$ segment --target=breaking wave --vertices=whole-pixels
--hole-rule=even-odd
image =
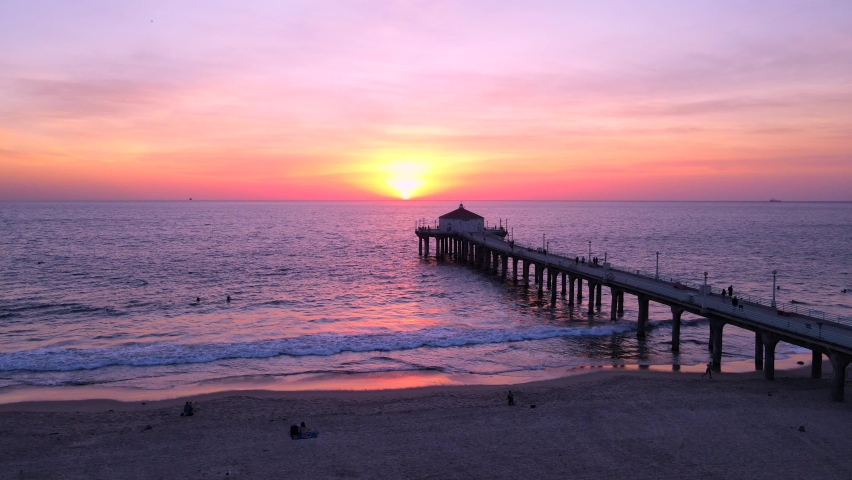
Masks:
[[[91,370],[111,366],[150,366],[206,363],[226,359],[255,358],[269,358],[285,355],[297,357],[306,356],[329,356],[345,352],[396,351],[428,347],[441,348],[547,339],[561,337],[582,337],[607,336],[631,331],[635,327],[628,324],[585,327],[566,327],[542,325],[517,328],[513,330],[463,327],[437,327],[414,331],[383,334],[363,334],[341,335],[326,333],[287,338],[236,343],[203,343],[193,344],[171,343],[137,343],[105,348],[80,349],[74,348],[44,348],[0,354],[0,371],[28,370],[33,371],[60,371]]]

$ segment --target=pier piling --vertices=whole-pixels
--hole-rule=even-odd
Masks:
[[[672,333],[671,352],[678,352],[679,350],[680,339],[681,321],[681,317],[684,310],[678,307],[673,306],[671,307],[672,315]]]
[[[849,356],[837,353],[829,353],[829,358],[833,368],[832,391],[832,397],[835,402],[843,402],[844,400],[845,372],[850,360]]]
[[[815,349],[812,352],[811,378],[816,379],[821,378],[822,374],[822,352]]]
[[[767,380],[774,380],[774,370],[775,348],[779,340],[779,338],[773,334],[764,332],[761,336],[764,346],[764,378]]]
[[[764,345],[761,332],[755,332],[755,370],[763,370],[764,366]]]

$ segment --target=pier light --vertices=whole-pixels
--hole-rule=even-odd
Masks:
[[[777,270],[773,270],[772,272],[773,276],[773,284],[772,291],[773,293],[771,305],[774,309],[776,306],[776,282]]]
[[[546,241],[545,243],[546,234],[544,234],[542,235],[543,239],[542,242],[542,247],[543,249],[546,248]]]
[[[656,253],[656,270],[655,279],[659,279],[659,257],[660,253],[658,250]]]
[[[589,246],[589,250],[588,257],[589,261],[591,261],[591,240],[588,241]]]

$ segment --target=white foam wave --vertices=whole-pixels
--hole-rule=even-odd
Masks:
[[[0,354],[0,371],[28,370],[33,371],[60,371],[89,370],[111,366],[148,366],[205,363],[226,359],[249,358],[268,358],[282,355],[297,356],[328,356],[346,352],[395,351],[427,347],[441,348],[547,339],[561,337],[606,336],[633,330],[630,324],[614,324],[605,326],[573,327],[542,325],[502,329],[459,327],[435,327],[415,331],[384,334],[356,334],[352,335],[318,334],[297,337],[234,343],[203,343],[189,344],[162,342],[140,343],[104,348],[44,348]]]

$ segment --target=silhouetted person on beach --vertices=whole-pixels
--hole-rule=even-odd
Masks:
[[[193,407],[189,401],[188,400],[185,404],[183,409],[183,413],[181,413],[181,416],[192,416],[194,415],[193,411]]]
[[[510,406],[515,406],[514,397],[511,391],[510,390],[507,396],[508,404]]]
[[[728,295],[731,296],[732,296],[733,292],[733,290],[732,286],[733,285],[729,286],[727,290],[728,290]]]
[[[309,432],[306,426],[305,422],[301,422],[299,429],[299,434],[302,435],[303,435]]]
[[[701,378],[704,378],[705,375],[709,375],[709,376],[712,380],[712,374],[711,363],[708,363],[705,371],[702,375]]]

